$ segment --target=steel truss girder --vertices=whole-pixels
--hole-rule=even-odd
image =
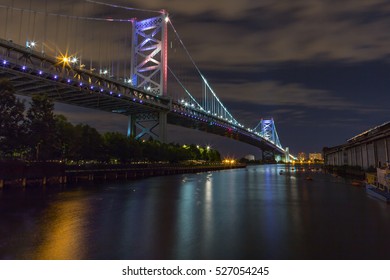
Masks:
[[[262,157],[264,161],[273,161],[271,162],[275,161],[275,152],[272,150],[263,150],[262,153]]]
[[[55,59],[5,40],[0,39],[0,75],[10,80],[15,87],[17,94],[29,96],[39,93],[44,93],[53,98],[54,100],[74,105],[85,106],[97,109],[103,109],[98,104],[104,104],[104,110],[111,112],[115,111],[125,114],[144,112],[159,110],[169,110],[171,102],[169,98],[159,97],[149,93],[134,89],[127,84],[75,67],[68,65],[59,65]],[[82,98],[88,99],[87,104]]]
[[[157,112],[152,112],[135,114],[129,115],[128,130],[128,136],[133,137],[138,140],[149,136],[153,139],[165,143],[167,139],[167,117],[168,111],[159,111]],[[155,130],[158,126],[158,132],[155,132]]]

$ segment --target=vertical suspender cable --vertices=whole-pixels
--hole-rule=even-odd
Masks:
[[[79,49],[82,47],[79,44],[79,37],[81,32],[79,32],[79,23],[80,19],[78,18],[76,19],[75,30],[75,34],[76,38],[75,43],[75,49],[77,52],[78,65],[81,66],[81,57],[82,49]]]
[[[77,23],[78,17],[74,18],[76,19],[72,19],[71,24],[70,33],[73,41],[72,42],[72,47],[71,45],[72,53],[73,54],[76,56],[77,47],[76,44],[78,36],[76,32],[77,32]],[[72,5],[72,15],[75,15],[75,9],[74,11],[75,5]]]
[[[203,81],[201,81],[202,83],[203,89],[205,94],[204,97],[205,101],[204,102],[204,108],[207,113],[208,107],[207,93],[207,89]]]
[[[129,57],[125,57],[124,62],[124,70],[123,74],[125,80],[127,76],[127,58]],[[129,33],[125,32],[125,47],[129,46],[128,45],[128,34]],[[130,58],[133,59],[135,58]],[[135,24],[134,22],[133,24]]]
[[[33,26],[32,40],[35,41],[35,31],[36,17],[36,12],[34,11],[33,19],[33,23],[32,28]]]
[[[68,55],[68,51],[70,46],[69,45],[69,32],[68,34],[69,30],[69,16],[66,16],[66,24],[65,22],[66,27],[65,36],[67,44],[66,47],[65,53]]]
[[[58,54],[58,49],[59,47],[58,42],[59,38],[58,37],[60,32],[59,31],[59,27],[60,21],[59,14],[57,14],[56,21],[56,25],[55,34],[56,32],[55,39],[55,55],[57,58]],[[61,1],[59,1],[59,11],[61,11]]]
[[[206,109],[207,103],[207,93],[205,88],[204,85],[203,80],[202,83],[202,90],[204,94],[203,95],[203,100],[204,98],[203,103],[203,109],[207,111]]]
[[[119,65],[118,65],[120,60],[118,56],[116,61],[113,61],[113,75],[115,75],[118,79],[119,75]],[[117,42],[113,45],[116,46],[116,50],[115,52],[119,57],[121,53],[120,51],[121,47],[120,40],[114,42]],[[115,38],[118,38],[118,35],[116,34]],[[119,27],[118,30],[115,31],[119,32]]]
[[[8,21],[8,17],[9,7],[7,7],[6,10],[5,26],[4,33],[4,37],[7,41],[7,35]]]
[[[82,61],[84,53],[85,48],[86,34],[86,25],[87,24],[83,23],[80,25],[82,26],[81,29],[82,29],[81,34],[82,41],[81,42],[81,52],[79,56],[80,67],[83,67]],[[85,0],[83,3],[82,12],[82,16],[85,17]]]
[[[92,45],[90,44],[94,45],[94,41],[95,37],[93,32],[91,30],[91,34],[92,36],[90,41],[89,39],[89,44]],[[91,73],[93,71],[92,60],[92,56],[90,52],[89,51],[90,65],[90,69]]]
[[[12,0],[11,5],[11,17],[10,15],[11,26],[12,26],[14,15],[14,0]]]
[[[101,71],[102,67],[102,50],[101,41],[103,41],[98,38],[97,41],[98,39],[98,51],[99,67],[99,71]]]
[[[27,27],[26,31],[27,30],[26,39],[27,41],[31,41],[33,40],[29,37],[30,35],[30,27],[31,11],[31,0],[29,2],[29,8],[27,22]]]
[[[208,100],[207,89],[203,81],[202,81],[205,93],[205,108],[204,108],[206,112],[209,110],[208,102],[209,102]]]
[[[217,109],[217,105],[215,96],[213,96],[213,106],[214,106],[213,110],[213,114],[216,115],[218,114]]]
[[[110,33],[107,31],[111,29],[112,28],[105,27],[105,34],[106,38],[105,43],[106,48],[105,49],[105,56],[106,58],[104,62],[105,67],[104,67],[108,72],[108,78],[111,72],[111,59],[109,49],[110,46],[112,41],[109,35]],[[109,22],[105,25],[109,25],[111,23]]]
[[[24,11],[22,8],[21,12],[19,26],[19,33],[18,42],[21,46],[22,45],[21,38],[22,25],[23,21],[22,22],[23,17],[23,13]]]
[[[48,26],[47,21],[47,0],[45,0],[45,7],[44,22],[43,20],[44,24],[44,30],[42,46],[42,53],[45,53],[45,47],[44,49],[47,39],[47,24]]]
[[[104,63],[105,67],[104,67],[108,72],[108,76],[110,75],[111,67],[111,63],[109,51],[109,46],[111,41],[109,37],[109,32],[107,30],[111,29],[106,27],[108,29],[105,29],[105,34],[106,38],[105,43],[105,59]],[[109,23],[105,24],[108,25]]]

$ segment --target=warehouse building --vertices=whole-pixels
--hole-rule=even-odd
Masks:
[[[329,148],[324,148],[323,152],[324,158],[324,163],[327,165],[339,166],[343,165],[354,166],[359,166],[365,169],[372,167],[383,167],[388,164],[390,157],[390,121],[381,125],[368,130],[348,140],[345,144]]]

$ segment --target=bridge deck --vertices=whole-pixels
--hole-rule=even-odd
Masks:
[[[167,119],[168,123],[211,133],[231,138],[260,148],[264,150],[272,150],[277,153],[283,154],[284,150],[273,143],[259,136],[229,122],[196,109],[187,107],[164,96],[158,96],[132,87],[128,84],[71,65],[46,56],[43,54],[7,41],[0,38],[0,77],[8,78],[12,82],[17,94],[27,96],[40,93],[47,94],[53,101],[126,115],[166,111],[168,115]]]

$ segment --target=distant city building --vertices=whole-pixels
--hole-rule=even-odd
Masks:
[[[253,155],[246,155],[244,158],[249,161],[254,161],[255,160],[255,156]]]
[[[299,154],[298,152],[298,160],[301,161],[305,161],[306,159],[306,154],[304,152],[300,152]]]
[[[323,160],[322,153],[309,153],[309,160],[312,161],[317,160],[321,161]]]

